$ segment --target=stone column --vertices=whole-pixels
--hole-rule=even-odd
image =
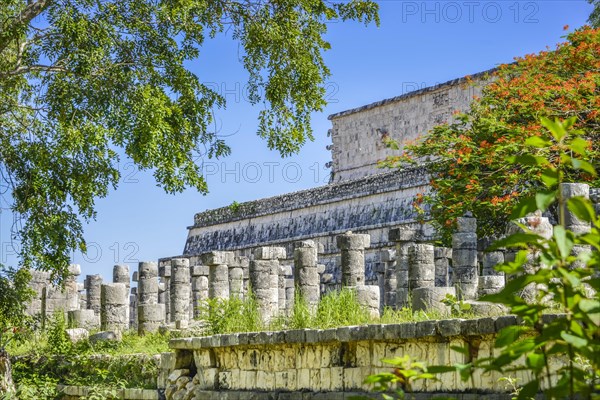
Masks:
[[[79,309],[78,287],[76,279],[80,272],[80,266],[77,264],[72,264],[68,266],[68,274],[64,282],[64,287],[49,284],[44,287],[42,293],[42,318],[51,317],[56,311],[62,311],[66,319],[68,311],[77,310]],[[45,320],[41,323],[45,326]]]
[[[229,289],[230,297],[234,297],[236,298],[243,299],[245,290],[244,287],[244,272],[239,257],[232,257],[232,261],[229,265]]]
[[[590,190],[589,185],[580,183],[562,183],[559,188],[564,204],[563,209],[565,229],[569,230],[577,234],[586,233],[590,232],[591,227],[589,223],[581,220],[567,208],[567,200],[573,197],[582,197],[589,199]]]
[[[129,325],[131,330],[137,330],[138,322],[138,316],[137,309],[138,305],[137,296],[137,287],[130,288],[129,301]]]
[[[590,188],[589,191],[589,197],[593,204],[594,209],[597,216],[600,216],[600,188]]]
[[[446,297],[448,295],[456,296],[456,289],[453,287],[419,287],[411,291],[413,311],[423,311],[434,310],[445,316],[450,315],[450,309],[442,302]]]
[[[313,309],[317,306],[320,298],[320,286],[318,269],[317,265],[318,261],[317,247],[312,240],[295,242],[294,257],[294,281],[299,294],[309,307]]]
[[[66,297],[67,302],[65,310],[66,311],[78,310],[80,308],[79,295],[79,286],[77,281],[78,277],[81,273],[81,268],[79,264],[70,264],[68,268],[68,275],[64,283],[67,299]]]
[[[396,308],[397,302],[396,294],[397,294],[396,251],[395,249],[386,249],[381,252],[381,260],[384,264],[383,300],[383,305],[387,307]]]
[[[295,281],[292,275],[285,278],[285,309],[286,315],[292,315],[293,309],[295,298]]]
[[[337,245],[340,250],[341,254],[342,287],[347,286],[356,287],[365,285],[365,261],[364,252],[366,247],[370,246],[370,235],[366,234],[354,234],[350,231],[344,234],[336,236]]]
[[[365,285],[363,286],[357,286],[353,288],[356,294],[357,303],[366,309],[370,316],[375,319],[380,317],[380,293],[378,285]]]
[[[200,305],[209,298],[208,291],[209,285],[208,280],[209,270],[208,266],[202,265],[197,265],[192,267],[191,268],[191,284],[192,294],[191,298],[192,308],[192,314],[193,318],[200,318]]]
[[[101,284],[101,329],[106,330],[123,331],[127,330],[129,325],[128,314],[129,305],[128,298],[128,291],[126,285],[123,283],[113,283],[109,284]]]
[[[159,283],[158,280],[158,265],[153,262],[140,262],[138,265],[138,283],[137,290],[138,304],[158,304]]]
[[[166,289],[166,287],[165,282],[160,281],[163,278],[159,278],[159,283],[158,286],[159,290],[158,295],[158,303],[160,304],[164,304],[165,306],[165,321],[169,321],[170,319],[169,315],[167,311],[167,305],[168,301],[169,293]]]
[[[158,302],[159,291],[158,272],[158,265],[153,262],[140,262],[138,265],[138,277],[137,298],[138,302],[137,309],[137,324],[138,334],[142,335],[149,332],[155,332],[165,320],[165,305]]]
[[[213,251],[201,255],[201,257],[203,264],[208,266],[209,270],[208,286],[209,296],[210,298],[229,299],[230,295],[229,270],[229,265],[233,260],[234,256],[233,252],[221,251]]]
[[[444,287],[451,286],[450,275],[450,267],[449,262],[452,258],[452,250],[448,248],[444,247],[434,247],[435,279],[435,287]]]
[[[234,261],[235,265],[240,267],[242,269],[243,281],[243,291],[244,295],[247,294],[250,286],[249,261],[250,262],[249,258],[244,256],[235,256]]]
[[[408,249],[408,259],[409,289],[413,290],[417,288],[428,287],[435,287],[435,269],[434,246],[430,244],[422,243],[416,243]]]
[[[409,289],[409,249],[413,247],[418,236],[418,230],[404,226],[403,227],[390,229],[388,236],[389,240],[396,243],[396,283],[397,287],[396,291],[397,309],[401,309],[408,306],[410,302]]]
[[[81,310],[86,310],[88,309],[87,304],[87,296],[85,292],[84,283],[82,282],[77,282],[77,289],[79,301],[79,305],[78,309]]]
[[[189,311],[191,292],[191,285],[189,260],[185,258],[173,258],[171,261],[170,297],[170,321],[177,323],[175,325],[185,329],[189,320]]]
[[[29,271],[31,275],[31,279],[29,283],[29,287],[35,292],[34,296],[27,308],[27,314],[32,315],[42,314],[42,310],[43,296],[44,288],[49,285],[50,277],[50,273],[45,271],[39,271],[30,269]]]
[[[289,306],[286,293],[286,282],[289,277],[293,276],[293,271],[291,265],[279,265],[278,286],[278,309],[280,313],[284,313]]]
[[[164,287],[162,291],[165,307],[166,322],[171,321],[171,313],[170,296],[171,264],[171,260],[163,262],[163,266],[159,264],[159,272],[160,282]],[[159,287],[159,300],[161,295],[160,285]]]
[[[138,334],[141,335],[148,333],[156,332],[159,328],[164,322],[165,314],[165,304],[139,304],[137,309],[138,315]]]
[[[128,295],[130,290],[131,284],[131,278],[129,268],[129,266],[125,264],[118,264],[113,266],[113,283],[123,283],[127,287]],[[130,306],[127,309],[127,320],[129,321],[131,320],[130,315]]]
[[[263,322],[267,324],[276,316],[278,311],[279,287],[279,260],[286,258],[285,248],[281,247],[260,247],[254,250],[254,260],[250,261],[249,269],[250,277],[250,283],[256,299]]]
[[[117,264],[119,265],[114,265],[113,270],[113,283],[124,283],[127,287],[129,291],[130,285],[131,278],[130,275],[129,266],[124,264]]]
[[[77,328],[84,328],[89,330],[96,329],[100,327],[100,316],[95,314],[94,310],[90,309],[82,309],[78,310],[73,310],[68,312],[68,323],[70,327]]]
[[[494,268],[496,265],[504,263],[505,259],[503,251],[493,251],[491,252],[484,252],[482,259],[482,275],[487,276],[497,276],[501,275],[504,276],[504,273],[498,271]]]
[[[100,314],[101,304],[100,300],[101,296],[102,277],[97,274],[95,275],[86,275],[86,277],[84,285],[87,292],[87,305],[88,309],[92,309],[97,316],[101,315]]]
[[[351,231],[336,237],[337,245],[341,253],[342,289],[345,287],[354,290],[356,294],[357,302],[362,306],[370,313],[372,317],[378,317],[380,304],[380,290],[378,285],[365,285],[365,248],[370,245],[370,235],[366,234],[353,234]]]
[[[590,190],[589,185],[580,183],[562,183],[559,188],[564,204],[563,212],[564,216],[565,229],[573,232],[576,234],[583,234],[591,231],[591,227],[590,223],[581,220],[567,208],[567,202],[570,198],[579,196],[588,199],[590,198]],[[585,253],[589,253],[591,250],[591,246],[581,245],[574,245],[571,253],[576,256]],[[585,264],[580,261],[576,261],[573,265],[574,268],[584,268]]]
[[[477,236],[476,232],[477,224],[471,213],[467,213],[464,217],[459,217],[457,223],[457,232],[452,235],[452,253],[453,275],[454,283],[458,297],[463,300],[475,299],[477,296],[479,275],[478,270],[477,245]]]

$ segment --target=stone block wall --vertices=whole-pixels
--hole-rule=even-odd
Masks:
[[[384,141],[387,137],[398,141],[401,150],[405,143],[416,140],[435,126],[451,120],[453,112],[467,110],[474,96],[480,96],[483,85],[489,81],[489,70],[471,76],[473,84],[469,83],[466,78],[461,78],[353,109],[334,114],[329,117],[332,122],[331,136],[332,140],[332,183],[357,179],[378,173],[377,162],[399,152],[387,149]]]
[[[294,242],[311,239],[318,245],[320,262],[326,266],[326,272],[339,282],[340,276],[338,259],[340,255],[335,239],[336,235],[349,231],[370,234],[372,243],[366,251],[366,278],[368,283],[377,284],[376,271],[380,262],[379,251],[384,248],[392,249],[395,244],[388,239],[388,228],[403,224],[417,225],[412,203],[417,193],[423,192],[428,184],[428,177],[420,167],[412,170],[387,172],[350,182],[346,182],[240,204],[236,209],[226,207],[196,214],[193,226],[189,227],[189,232],[183,255],[189,258],[191,265],[200,264],[199,255],[205,252],[220,250],[234,251],[241,256],[250,256],[253,248],[260,246],[283,246],[289,256],[287,262],[292,263]]]
[[[273,398],[282,399],[293,398],[293,392],[304,392],[302,399],[344,398],[349,393],[366,391],[371,388],[363,383],[368,374],[392,371],[382,360],[408,355],[415,360],[425,361],[429,365],[450,365],[467,362],[466,356],[451,349],[452,346],[469,347],[472,356],[481,358],[495,355],[493,344],[496,333],[504,327],[518,323],[513,316],[468,320],[457,319],[386,325],[354,326],[323,330],[296,330],[272,332],[259,332],[176,339],[171,340],[170,346],[175,352],[162,355],[159,387],[165,387],[166,399],[187,398],[216,399],[235,394],[236,399],[255,399],[258,393],[269,393]],[[443,374],[440,381],[417,381],[413,390],[426,393],[459,393],[473,389],[470,382],[463,382],[456,374]],[[479,371],[474,374],[474,386],[479,392],[506,393],[506,387],[498,380],[501,376],[497,374],[484,374]],[[517,377],[526,382],[525,372],[517,372]]]

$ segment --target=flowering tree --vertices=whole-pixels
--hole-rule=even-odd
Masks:
[[[416,207],[427,210],[445,240],[450,238],[457,217],[470,210],[478,220],[478,232],[482,237],[502,232],[509,218],[511,209],[520,199],[533,193],[543,191],[547,182],[557,179],[535,161],[541,157],[547,158],[553,166],[562,161],[556,145],[534,148],[525,146],[526,141],[541,143],[543,130],[539,121],[541,117],[560,118],[576,117],[574,126],[587,132],[572,145],[586,151],[580,168],[567,173],[564,178],[566,182],[580,181],[596,184],[600,182],[591,172],[600,161],[600,28],[584,27],[567,35],[567,41],[558,45],[555,51],[545,51],[516,59],[515,63],[501,66],[492,74],[493,82],[484,88],[482,98],[476,98],[467,113],[457,113],[453,122],[436,127],[417,144],[408,145],[402,155],[388,158],[384,164],[400,167],[425,162],[432,175],[431,190],[416,200]],[[515,164],[506,161],[519,159]]]

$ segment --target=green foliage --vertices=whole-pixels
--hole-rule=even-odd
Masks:
[[[341,326],[358,325],[363,325],[372,321],[366,309],[358,303],[355,292],[351,289],[343,288],[339,291],[332,291],[321,297],[316,313],[313,326],[322,329],[332,328]]]
[[[4,351],[7,345],[12,341],[21,339],[33,322],[33,320],[26,312],[26,306],[32,298],[34,293],[28,285],[31,278],[30,272],[24,269],[15,270],[11,268],[7,268],[0,264],[0,352]]]
[[[284,318],[282,322],[282,328],[295,329],[306,329],[310,327],[314,322],[314,314],[305,300],[299,293],[298,287],[296,288],[293,307],[291,314],[288,318]]]
[[[236,202],[238,201],[233,201],[229,206],[229,208],[233,214],[237,214],[240,210],[240,203]]]
[[[593,27],[598,28],[600,27],[600,0],[588,0],[589,3],[593,5],[593,9],[588,19],[588,21]]]
[[[555,226],[553,235],[549,240],[530,232],[524,227],[525,233],[516,234],[495,243],[494,248],[506,247],[520,251],[514,261],[499,265],[498,269],[514,277],[499,294],[487,296],[484,300],[493,301],[510,307],[511,311],[523,320],[524,326],[507,327],[499,333],[495,345],[501,352],[496,358],[477,360],[473,366],[506,373],[524,369],[532,373],[533,379],[525,383],[516,397],[521,400],[532,397],[541,390],[547,398],[560,398],[580,396],[584,398],[592,398],[600,392],[600,303],[597,294],[600,289],[600,221],[588,199],[576,197],[567,200],[563,199],[558,188],[566,173],[573,169],[583,169],[592,175],[596,173],[584,160],[584,150],[577,147],[577,140],[583,133],[573,129],[574,118],[563,122],[543,119],[542,123],[548,130],[549,134],[541,136],[539,142],[530,141],[528,145],[539,148],[545,143],[555,142],[561,152],[559,162],[553,165],[543,158],[536,160],[543,168],[544,175],[553,178],[546,182],[551,197],[548,201],[536,202],[536,195],[522,200],[512,215],[522,215],[537,209],[544,212],[554,201],[558,202],[561,225]],[[588,232],[578,233],[565,230],[564,223],[567,209],[592,228]],[[529,304],[515,294],[518,289],[534,283],[538,289],[534,303]],[[542,317],[548,310],[550,303],[557,304],[561,313],[558,318],[548,321]],[[527,253],[533,254],[535,272],[526,274],[524,268],[528,262]],[[557,368],[551,366],[552,359],[566,354],[568,359]],[[572,251],[578,246],[589,246],[589,251]],[[525,364],[520,366],[518,360],[524,360]],[[508,162],[519,162],[515,159]]]
[[[21,377],[17,383],[16,392],[14,393],[0,393],[0,400],[53,400],[59,398],[59,392],[57,388],[58,380],[32,372],[26,377]]]
[[[69,337],[66,332],[67,326],[64,311],[56,310],[53,314],[47,329],[47,348],[50,354],[56,354],[61,355],[70,353],[73,347]]]
[[[153,356],[140,354],[134,355],[98,355],[88,354],[84,355],[71,354],[67,355],[48,356],[40,355],[23,356],[16,358],[13,364],[15,381],[18,387],[31,387],[42,386],[46,381],[48,385],[58,383],[66,385],[75,385],[96,387],[100,389],[139,388],[146,388],[151,389],[156,388],[156,378],[158,374],[159,360]]]
[[[469,315],[471,311],[471,305],[462,301],[458,299],[454,296],[448,293],[445,298],[441,302],[446,305],[450,308],[450,313],[452,317],[459,318],[463,318]]]
[[[250,290],[247,296],[242,299],[235,297],[227,299],[220,299],[216,298],[208,299],[200,305],[200,319],[204,320],[207,324],[206,329],[206,334],[220,334],[238,332],[245,332],[258,331],[262,329],[263,325],[259,312],[259,308],[255,298]]]
[[[10,188],[11,210],[23,220],[15,234],[22,243],[21,258],[26,267],[34,266],[54,271],[59,279],[65,275],[70,253],[73,249],[86,250],[82,222],[95,218],[95,198],[106,196],[120,182],[119,161],[123,153],[142,170],[152,170],[159,186],[169,193],[178,193],[191,186],[204,194],[208,189],[197,160],[228,155],[231,150],[211,127],[213,108],[225,106],[225,98],[202,83],[201,78],[185,67],[196,60],[206,39],[222,34],[239,41],[240,59],[248,73],[250,103],[265,105],[259,116],[258,135],[284,156],[296,152],[305,141],[313,138],[310,123],[311,112],[322,110],[325,103],[325,79],[330,75],[321,54],[331,46],[324,38],[328,21],[335,19],[379,23],[377,3],[367,0],[333,3],[316,0],[287,0],[253,3],[230,1],[66,0],[6,0],[0,8],[0,164],[2,181]]]
[[[530,158],[531,163],[540,167],[546,189],[542,196],[535,194],[521,200],[512,213],[514,219],[535,211],[545,211],[552,203],[557,203],[560,224],[554,227],[553,237],[547,239],[521,225],[523,231],[497,241],[489,250],[505,248],[517,251],[515,259],[495,267],[511,278],[499,293],[486,296],[481,300],[504,304],[523,324],[506,327],[499,332],[494,343],[496,356],[476,359],[470,358],[468,349],[454,349],[464,353],[469,362],[449,367],[430,368],[429,372],[458,372],[463,380],[471,379],[474,369],[499,372],[509,377],[520,371],[527,371],[530,378],[520,387],[513,387],[517,399],[530,399],[542,391],[545,398],[554,399],[570,398],[597,399],[600,392],[600,302],[597,297],[600,286],[600,221],[590,201],[584,197],[562,198],[559,187],[566,175],[576,170],[583,170],[594,177],[596,172],[586,161],[586,146],[580,146],[582,133],[574,128],[575,117],[565,121],[544,119],[540,123],[548,130],[536,139],[526,141],[530,154],[551,146],[558,152],[557,161],[551,162],[544,156]],[[572,232],[564,228],[565,214],[568,209],[581,221],[590,225],[590,232]],[[536,296],[528,302],[517,294],[528,285],[535,285]],[[508,164],[523,162],[519,158],[531,156],[523,155],[505,159]],[[557,318],[548,318],[544,315],[559,310]],[[512,379],[509,384],[517,385]]]
[[[383,165],[404,167],[425,163],[431,177],[431,191],[420,195],[415,201],[416,210],[425,218],[431,218],[446,244],[450,242],[457,218],[471,211],[478,221],[478,236],[493,237],[503,234],[514,206],[523,198],[538,193],[538,202],[542,202],[548,181],[556,180],[555,176],[545,174],[545,165],[537,162],[543,159],[556,168],[561,162],[562,146],[554,137],[543,138],[545,129],[540,122],[540,117],[565,119],[575,116],[574,127],[586,131],[573,140],[572,149],[579,152],[580,168],[564,171],[563,181],[568,182],[586,182],[598,185],[600,181],[596,175],[590,173],[591,166],[597,167],[600,160],[600,93],[597,89],[600,84],[600,30],[587,27],[568,34],[566,43],[562,43],[553,51],[546,51],[516,59],[515,63],[501,66],[488,77],[491,83],[484,87],[481,98],[475,99],[466,113],[456,115],[453,122],[436,127],[424,136],[419,143],[405,146],[403,155],[389,158]],[[512,156],[516,162],[507,163],[506,158]]]

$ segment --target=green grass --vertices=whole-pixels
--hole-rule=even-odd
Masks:
[[[252,295],[245,299],[209,300],[201,307],[201,319],[205,320],[207,324],[206,334],[222,334],[240,332],[271,331],[290,329],[325,329],[346,326],[372,324],[388,324],[429,320],[445,319],[450,317],[434,310],[424,311],[414,311],[410,308],[404,308],[397,310],[388,307],[384,308],[381,318],[372,318],[365,309],[357,301],[354,290],[343,289],[339,291],[332,291],[324,295],[316,307],[309,307],[303,299],[299,297],[295,298],[293,307],[289,315],[280,315],[272,320],[268,325],[262,324],[256,300]],[[468,312],[462,312],[451,317],[475,318],[475,314]]]

